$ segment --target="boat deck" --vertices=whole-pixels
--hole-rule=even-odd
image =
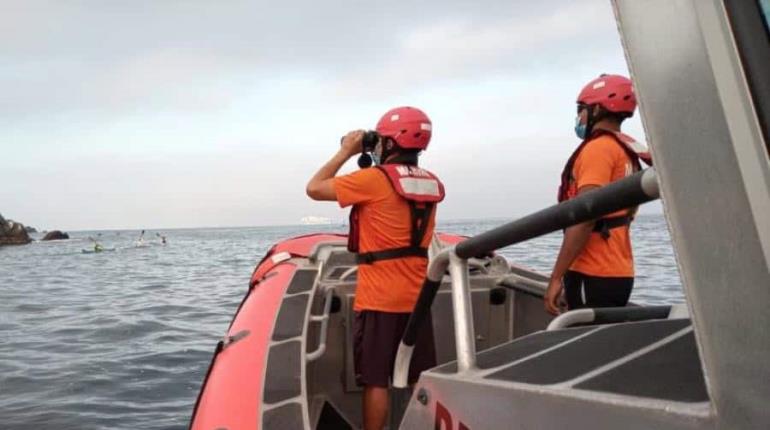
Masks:
[[[478,406],[490,412],[474,414],[474,421],[463,423],[470,428],[484,428],[486,421],[518,423],[522,416],[537,417],[539,424],[545,427],[570,424],[572,428],[591,427],[591,422],[582,422],[579,413],[572,415],[568,424],[551,411],[543,410],[541,415],[527,405],[539,397],[548,398],[553,406],[554,398],[564,411],[574,408],[577,413],[590,400],[592,407],[613,405],[615,418],[607,417],[611,424],[618,416],[633,423],[632,428],[653,428],[664,423],[672,428],[696,428],[705,423],[710,413],[708,394],[690,319],[671,319],[573,328],[535,333],[478,353],[477,368],[458,374],[456,362],[448,363],[424,373],[420,388],[425,396],[450,409],[457,401],[457,409],[468,411],[474,402],[472,392],[487,393],[485,403]],[[413,404],[406,415],[405,428],[418,428],[429,408]],[[521,395],[530,396],[527,402],[519,401]],[[517,427],[513,423],[511,428],[527,428],[525,424]],[[499,397],[490,394],[497,391],[503,394]]]
[[[422,374],[408,407],[409,390],[396,393],[389,419],[390,428],[405,428],[423,428],[433,426],[438,403],[459,412],[478,409],[464,425],[469,428],[495,428],[500,422],[515,422],[528,417],[518,428],[568,425],[572,428],[591,427],[590,423],[579,423],[584,407],[615,416],[609,422],[634,422],[632,428],[655,428],[662,424],[675,428],[696,428],[707,421],[710,409],[690,319],[654,320],[543,331],[550,319],[542,309],[543,276],[492,258],[478,262],[471,269],[470,280],[477,355],[475,368],[457,374],[453,313],[450,286],[446,277],[437,293],[432,309],[438,363],[445,363]],[[354,258],[337,240],[320,243],[304,255],[276,254],[271,259],[274,268],[261,273],[243,303],[244,316],[255,316],[270,310],[256,307],[250,296],[272,292],[275,296],[272,330],[266,333],[264,371],[249,378],[262,377],[263,384],[239,402],[255,404],[257,421],[265,429],[332,429],[357,428],[360,424],[361,387],[355,384],[352,347],[352,326],[356,271]],[[219,359],[252,358],[248,343],[264,325],[241,325],[231,329]],[[572,413],[557,414],[539,403],[551,405]],[[250,380],[233,381],[234,388]],[[225,429],[225,417],[216,420]],[[218,388],[221,375],[211,387]],[[419,402],[420,395],[431,400]]]

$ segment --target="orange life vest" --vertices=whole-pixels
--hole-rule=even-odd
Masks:
[[[649,152],[645,146],[638,142],[632,137],[620,132],[603,129],[595,129],[591,136],[583,141],[576,149],[568,160],[561,175],[561,183],[559,187],[557,199],[560,203],[575,197],[577,194],[577,184],[573,175],[573,167],[579,155],[587,144],[599,136],[604,135],[609,135],[624,151],[628,156],[631,161],[634,173],[642,169],[640,161],[652,167],[652,160]],[[609,238],[609,230],[630,224],[637,209],[632,207],[624,216],[616,217],[602,218],[596,221],[593,231],[601,233],[605,239]]]
[[[358,264],[370,264],[376,261],[416,256],[427,258],[429,250],[421,246],[426,233],[430,218],[436,203],[441,202],[445,196],[444,186],[438,178],[432,173],[416,166],[401,164],[386,164],[374,167],[385,174],[394,190],[408,202],[410,208],[411,228],[411,234],[410,243],[402,247],[372,251],[364,253],[359,253],[359,238],[360,224],[359,217],[360,205],[354,205],[350,214],[350,228],[348,238],[348,250],[356,254]]]

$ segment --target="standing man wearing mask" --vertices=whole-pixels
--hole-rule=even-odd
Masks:
[[[432,132],[432,123],[424,112],[412,107],[400,107],[388,111],[377,124],[376,134],[359,130],[350,132],[343,138],[340,150],[312,177],[307,186],[307,195],[315,200],[337,201],[341,207],[352,206],[348,247],[357,256],[358,272],[355,302],[354,341],[354,358],[357,383],[364,386],[363,401],[364,430],[383,429],[389,406],[389,387],[398,346],[426,275],[428,259],[427,251],[434,231],[436,206],[444,197],[444,187],[436,176],[418,166],[418,154],[428,147]],[[409,384],[415,383],[422,371],[435,366],[435,349],[430,318],[419,330],[409,373]],[[376,167],[362,169],[347,175],[335,176],[342,165],[352,157],[363,152],[371,152]]]
[[[567,308],[626,306],[629,299],[634,281],[634,268],[629,229],[637,208],[632,208],[608,215],[603,218],[572,226],[565,230],[563,242],[549,282],[544,301],[545,310],[554,315],[560,312],[562,290],[565,294]],[[622,122],[633,115],[636,105],[632,84],[628,78],[617,75],[602,75],[587,84],[578,95],[575,131],[582,142],[570,157],[563,171],[558,196],[560,202],[621,179],[641,169],[640,159],[651,166],[651,160],[645,147],[620,131]]]

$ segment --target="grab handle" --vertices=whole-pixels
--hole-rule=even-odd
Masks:
[[[329,318],[333,296],[334,288],[332,287],[328,287],[325,291],[325,301],[322,315],[313,315],[309,318],[311,322],[321,322],[319,344],[315,350],[306,355],[306,361],[311,362],[321,357],[325,352]]]
[[[597,308],[584,308],[572,310],[560,315],[551,321],[547,328],[547,331],[556,330],[566,328],[580,324],[609,324],[638,321],[673,318],[678,317],[671,315],[672,305],[663,305],[661,306],[635,306],[619,307]]]

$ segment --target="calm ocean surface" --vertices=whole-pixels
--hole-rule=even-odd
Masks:
[[[116,251],[85,255],[80,250],[91,246],[88,237],[96,232],[73,232],[69,241],[37,242],[25,246],[0,248],[0,429],[180,429],[185,428],[215,345],[224,332],[247,287],[249,277],[255,265],[274,242],[290,236],[330,230],[324,226],[165,230],[169,244],[132,248],[139,231],[101,231],[103,245]],[[653,305],[684,301],[668,233],[663,216],[640,216],[632,227],[637,278],[632,300]],[[554,234],[501,251],[513,262],[545,272],[551,269],[562,235]],[[471,235],[496,226],[502,221],[440,223],[440,231]],[[155,239],[154,230],[146,235]]]

